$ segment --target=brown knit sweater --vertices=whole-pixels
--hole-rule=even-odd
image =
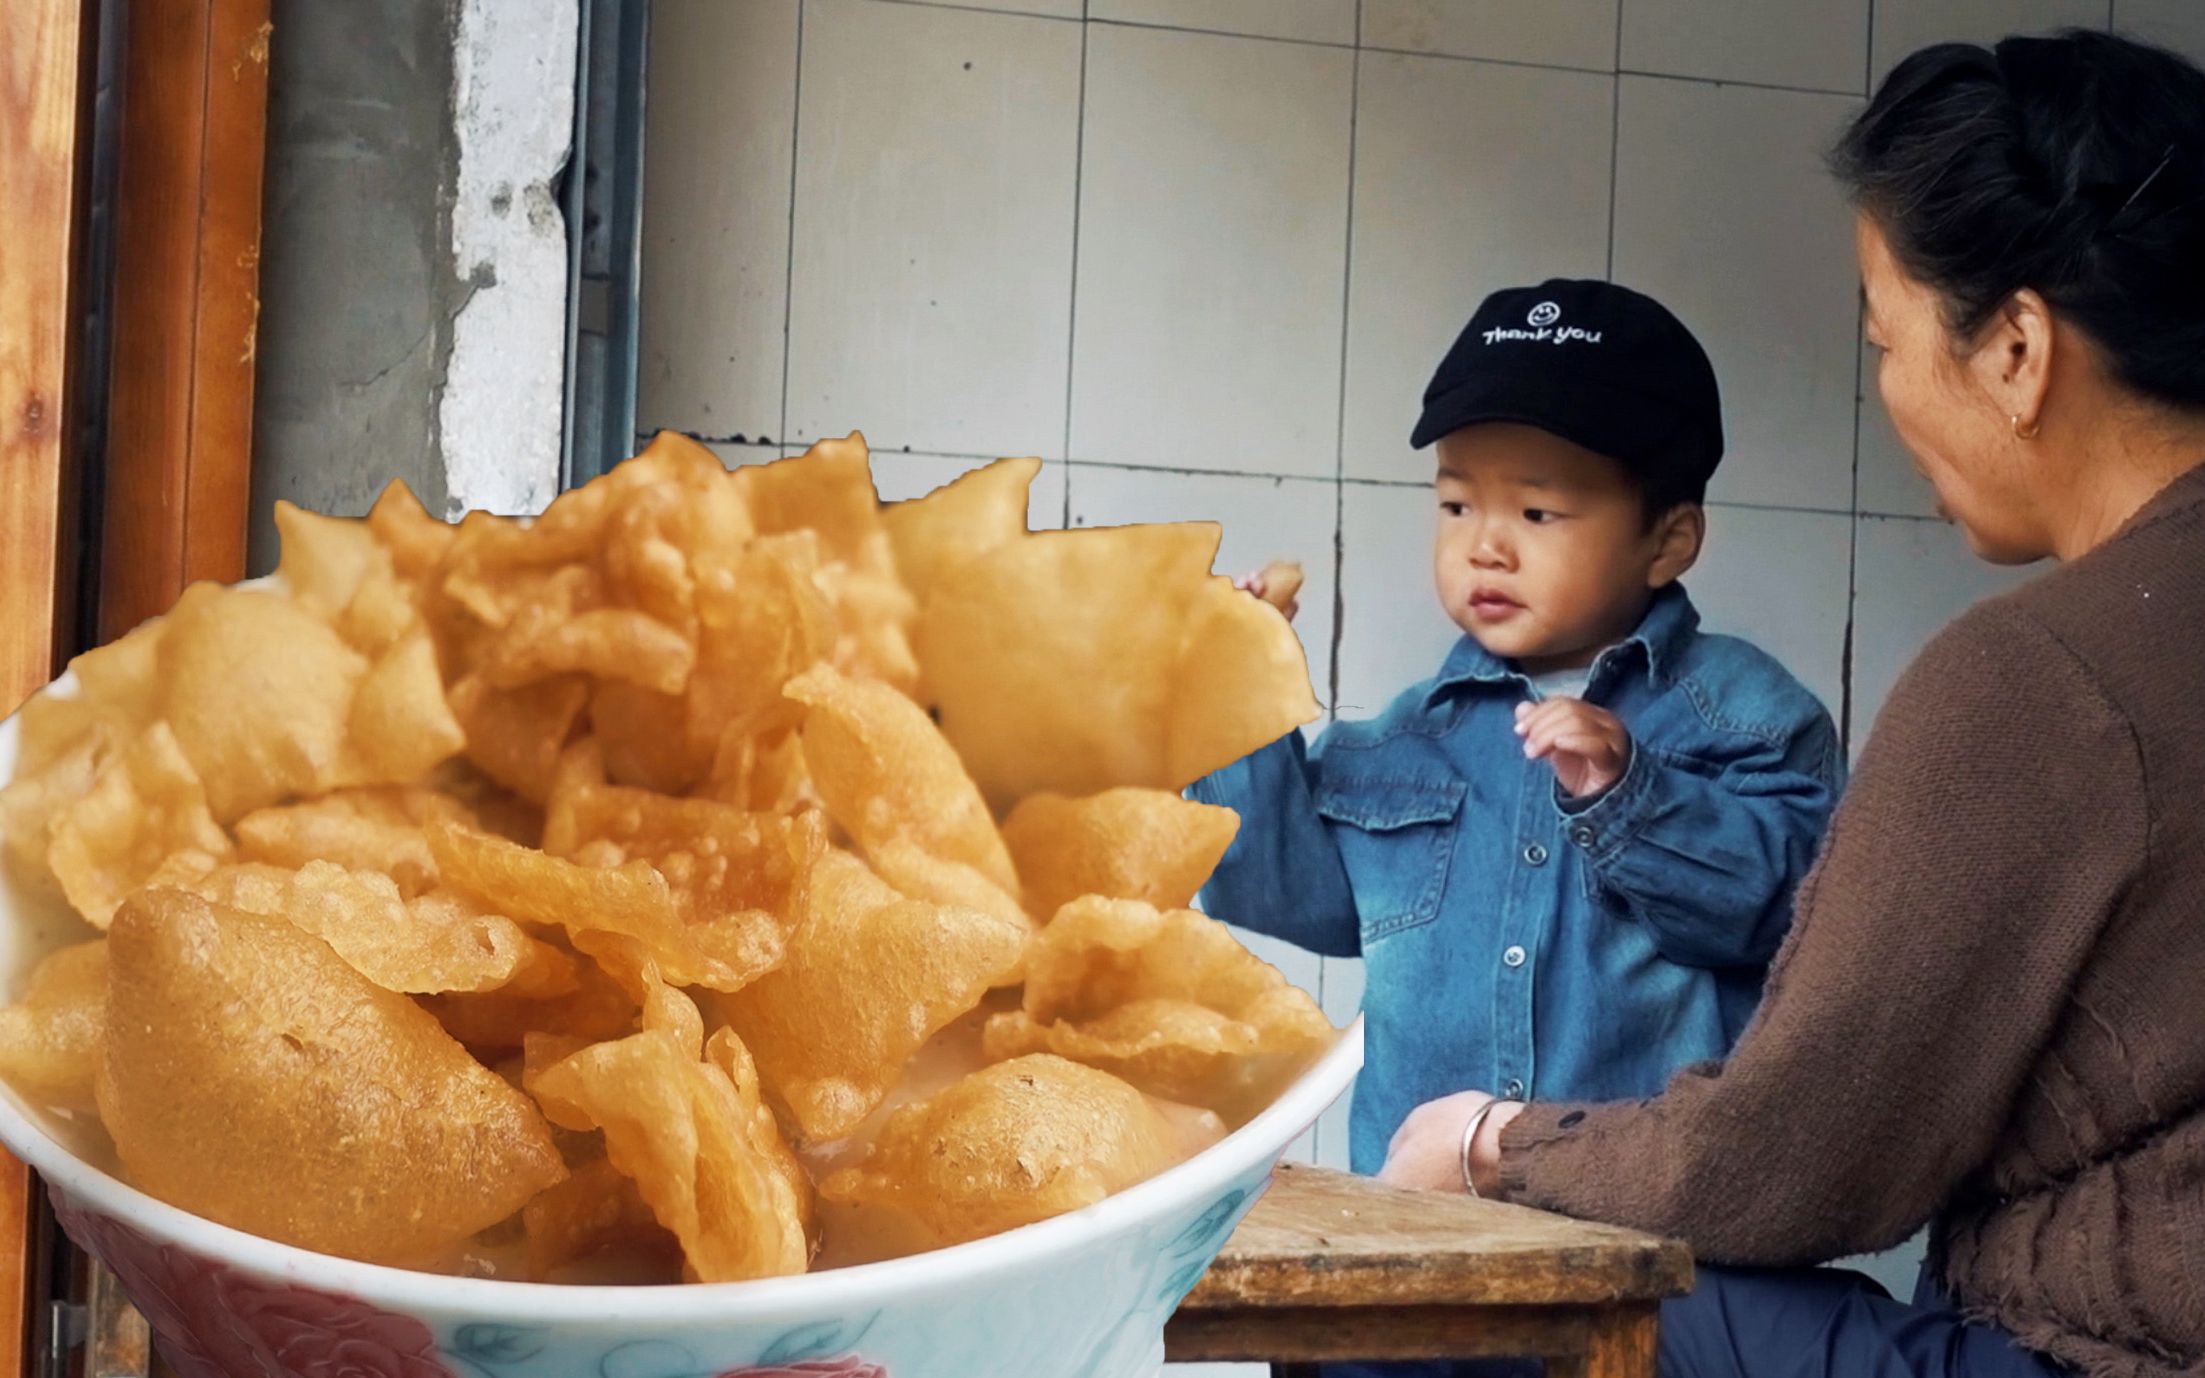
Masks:
[[[2205,467],[2173,483],[2113,540],[2079,560],[1960,617],[1923,652],[1882,713],[1772,973],[1764,1003],[1727,1063],[1685,1069],[1660,1098],[1638,1104],[1531,1106],[1503,1134],[1501,1177],[1514,1200],[1681,1237],[1707,1262],[1792,1266],[1895,1245],[1930,1221],[1933,1259],[1960,1305],[2015,1332],[2025,1344],[2106,1378],[2205,1373]]]

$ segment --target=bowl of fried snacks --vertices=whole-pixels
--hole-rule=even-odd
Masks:
[[[1203,523],[1031,533],[1024,516],[1039,460],[1002,460],[911,503],[880,504],[861,436],[732,471],[706,448],[672,434],[531,518],[437,519],[396,484],[358,521],[277,505],[282,562],[265,580],[189,587],[168,613],[89,653],[0,726],[1,1142],[41,1174],[66,1233],[114,1271],[182,1378],[972,1378],[1132,1378],[1157,1370],[1163,1327],[1295,1139],[1353,1080],[1362,1044],[1194,903],[1239,823],[1182,788],[1316,717],[1304,656],[1283,616],[1210,573],[1219,533]]]

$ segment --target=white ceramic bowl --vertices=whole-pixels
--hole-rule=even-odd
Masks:
[[[119,1276],[183,1378],[989,1378],[1145,1378],[1161,1365],[1163,1326],[1261,1190],[1285,1148],[1345,1091],[1362,1063],[1360,1020],[1274,1104],[1239,1131],[1185,1163],[1090,1208],[973,1243],[896,1261],[750,1283],[644,1287],[554,1286],[420,1274],[321,1255],[239,1232],[150,1198],[68,1150],[47,1114],[0,1086],[0,1141],[45,1179],[64,1229]],[[11,998],[36,955],[85,932],[0,875],[0,945]],[[0,721],[0,783],[13,777],[18,723]]]

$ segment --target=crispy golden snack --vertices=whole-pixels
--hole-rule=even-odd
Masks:
[[[258,862],[217,867],[197,876],[171,871],[158,879],[209,901],[254,914],[283,919],[322,940],[359,973],[386,990],[412,994],[509,990],[517,996],[546,999],[573,993],[578,984],[575,959],[559,949],[539,941],[510,919],[487,912],[453,893],[437,891],[407,900],[391,877],[374,871],[352,871],[328,861],[311,861],[295,870]]]
[[[158,647],[159,709],[203,784],[215,820],[225,824],[255,809],[344,784],[375,783],[349,767],[349,717],[355,689],[370,667],[328,624],[285,596],[260,589],[231,589],[204,583],[187,588],[171,613]]]
[[[79,1114],[96,1110],[94,1087],[107,1014],[108,945],[103,938],[58,949],[44,957],[32,970],[24,992],[16,1002],[0,1010],[0,1076],[34,1102]]]
[[[801,911],[801,886],[812,853],[825,842],[815,818],[768,819],[758,816],[696,818],[683,804],[713,805],[709,802],[651,799],[680,810],[673,822],[684,830],[639,828],[623,839],[588,843],[577,856],[595,855],[603,864],[581,864],[438,819],[427,832],[445,885],[523,922],[560,925],[583,952],[624,968],[645,957],[659,964],[669,981],[719,990],[738,990],[783,960],[791,915]],[[776,874],[786,878],[786,888],[775,888]],[[754,900],[786,908],[753,907]]]
[[[1169,1168],[1180,1159],[1178,1131],[1139,1091],[1107,1073],[1044,1054],[993,1064],[958,1081],[931,1098],[893,1113],[861,1165],[836,1172],[820,1185],[823,1199],[901,1217],[885,1227],[934,1248],[975,1239],[1081,1208]]]
[[[900,576],[922,606],[939,578],[948,571],[1027,535],[1030,486],[1043,467],[1041,459],[1007,458],[966,474],[920,499],[891,504],[882,513]]]
[[[184,1209],[269,1238],[326,1253],[401,1265],[432,1259],[515,1210],[565,1173],[546,1124],[526,1097],[473,1059],[412,1001],[369,983],[320,941],[290,925],[165,889],[140,892],[118,912],[110,939],[109,1012],[96,1094],[101,1114],[132,1183]]]
[[[1208,574],[1219,538],[1214,525],[1188,524],[1037,533],[945,572],[932,589],[919,626],[923,670],[938,701],[942,729],[993,806],[1003,812],[1027,795],[1044,792],[1085,795],[1123,784],[1176,790],[1315,718],[1317,710],[1299,643],[1278,612]]]
[[[540,1192],[522,1211],[528,1275],[535,1280],[546,1280],[558,1270],[606,1249],[652,1250],[662,1242],[678,1251],[679,1243],[660,1224],[634,1182],[602,1156],[574,1168],[566,1179]]]
[[[1030,952],[1022,1009],[990,1019],[984,1044],[991,1059],[1048,1051],[1106,1070],[1161,1098],[1210,1108],[1237,1125],[1264,1106],[1330,1044],[1336,1032],[1310,997],[1243,947],[1223,924],[1191,911],[1162,911],[1139,901],[1086,898],[1064,907],[1037,937]]]
[[[787,694],[808,709],[800,732],[809,776],[828,811],[893,883],[915,897],[946,903],[971,903],[987,896],[964,878],[933,878],[940,868],[924,865],[924,858],[969,870],[1001,894],[978,906],[1007,916],[1020,913],[1017,876],[1008,851],[984,800],[946,739],[917,703],[883,683],[854,679],[822,664],[789,682]]]
[[[106,928],[116,907],[175,853],[193,851],[219,856],[229,853],[230,842],[211,814],[201,782],[165,723],[156,722],[107,764],[84,794],[60,810],[47,824],[50,841],[47,862],[73,907],[94,927]]]
[[[1019,803],[1002,827],[1032,912],[1046,919],[1067,903],[1087,895],[1141,900],[1163,909],[1187,906],[1214,870],[1238,831],[1239,819],[1232,810],[1190,801],[1170,791],[1123,787],[1076,799],[1054,794],[1035,794]]]
[[[413,786],[385,786],[336,791],[312,800],[258,810],[239,819],[233,828],[241,858],[296,869],[314,860],[327,860],[353,870],[376,870],[389,876],[409,899],[435,888],[439,879],[423,828],[430,818],[445,817],[479,827],[479,819],[458,799],[435,789]]]
[[[909,1060],[930,1037],[979,1004],[982,996],[1020,968],[1029,932],[1025,921],[905,899],[847,852],[828,851],[813,866],[807,897],[807,916],[792,938],[787,963],[739,992],[709,1000],[706,1011],[731,1026],[754,1055],[769,1091],[787,1106],[804,1138],[817,1141],[841,1137],[865,1119],[895,1085]]]
[[[466,757],[488,777],[523,798],[539,804],[546,798],[560,754],[580,721],[591,691],[588,680],[578,675],[540,681],[517,690],[498,690],[478,674],[470,674],[450,687],[450,704],[467,737]]]
[[[554,1122],[571,1129],[603,1129],[609,1162],[634,1183],[655,1217],[682,1242],[688,1277],[700,1282],[735,1281],[803,1272],[811,1261],[811,1186],[761,1098],[755,1067],[740,1041],[724,1028],[700,1046],[696,1010],[682,994],[660,988],[640,1032],[619,1040],[591,1045],[527,1074],[527,1085]]]

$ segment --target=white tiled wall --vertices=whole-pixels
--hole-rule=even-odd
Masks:
[[[1360,716],[1432,669],[1454,635],[1430,601],[1424,464],[1405,441],[1428,370],[1486,290],[1550,275],[1609,275],[1667,300],[1707,342],[1724,386],[1731,453],[1715,483],[1710,550],[1690,581],[1711,626],[1748,635],[1782,658],[1862,736],[1906,658],[1954,611],[2021,576],[1974,563],[1931,511],[1863,371],[1850,218],[1819,159],[1879,75],[1914,45],[2070,24],[2118,25],[2205,58],[2203,0],[966,0],[657,0],[653,11],[641,422],[704,433],[735,460],[860,426],[880,451],[883,492],[904,497],[998,453],[1042,454],[1036,525],[1205,517],[1225,524],[1224,568],[1297,557],[1310,574],[1302,630],[1321,698]],[[1287,959],[1341,1017],[1360,995],[1354,964]],[[1346,1138],[1337,1117],[1319,1128],[1317,1154],[1341,1162]]]

